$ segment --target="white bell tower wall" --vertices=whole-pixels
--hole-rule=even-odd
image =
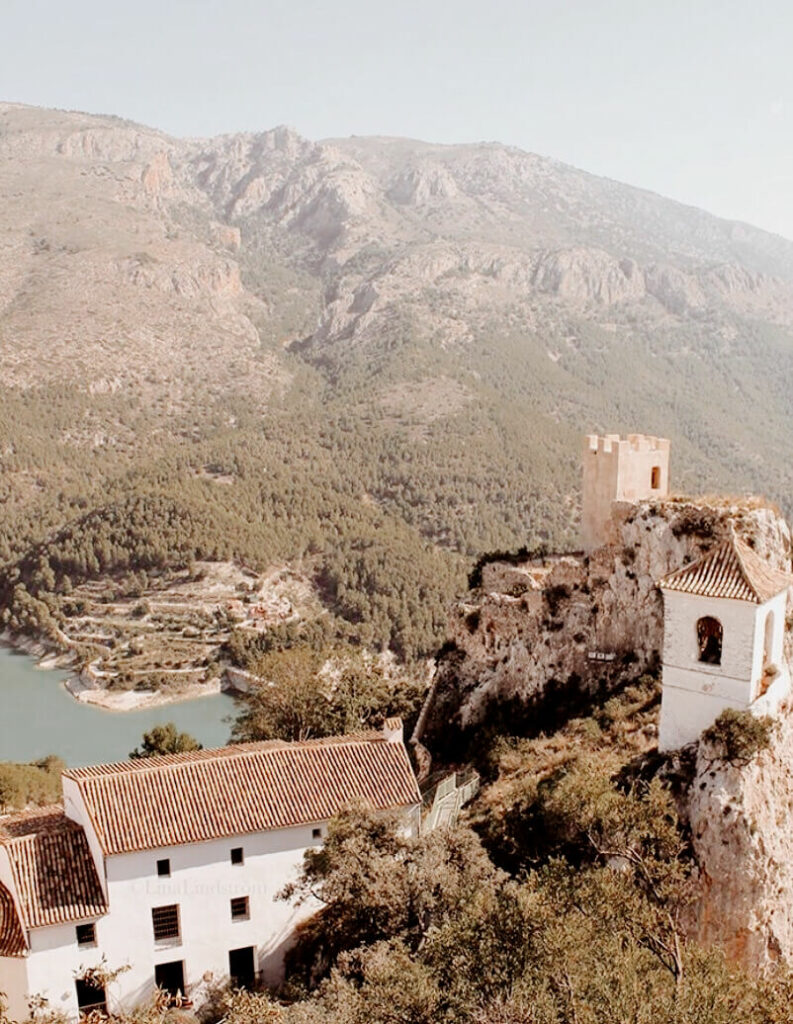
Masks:
[[[746,709],[763,697],[759,711],[772,714],[779,694],[789,689],[789,680],[783,657],[783,642],[787,593],[783,592],[761,605],[748,601],[717,598],[664,590],[663,692],[659,736],[659,751],[676,749],[694,740],[711,725],[725,708]],[[715,619],[721,626],[721,657],[718,663],[703,662],[697,625],[704,618]],[[771,664],[777,667],[777,674],[769,676],[766,671]],[[775,700],[766,699],[773,687]]]

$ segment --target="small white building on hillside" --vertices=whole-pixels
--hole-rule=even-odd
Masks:
[[[771,566],[743,542],[733,536],[700,559],[664,577],[659,583],[664,598],[664,636],[662,662],[662,703],[659,736],[659,750],[673,750],[693,741],[710,726],[725,708],[749,709],[758,714],[774,714],[790,690],[790,679],[783,653],[787,599],[792,577]]]
[[[296,924],[316,909],[276,900],[276,893],[297,875],[306,848],[322,843],[328,820],[348,801],[361,797],[377,809],[403,811],[408,829],[419,831],[421,798],[403,740],[401,720],[391,719],[382,732],[301,743],[266,742],[69,770],[63,776],[64,806],[0,818],[0,991],[6,994],[12,1019],[26,1017],[30,996],[45,996],[51,1009],[73,1018],[90,1005],[126,1010],[152,995],[155,985],[200,1003],[207,984],[230,978],[239,985],[278,980]],[[129,966],[105,991],[82,978],[86,970],[103,962],[111,969]]]

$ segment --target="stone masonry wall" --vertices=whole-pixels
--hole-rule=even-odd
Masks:
[[[658,662],[663,636],[663,607],[656,581],[668,572],[696,558],[728,536],[731,522],[739,535],[780,569],[790,567],[791,537],[786,523],[774,510],[753,500],[728,505],[683,499],[616,504],[607,533],[607,543],[586,557],[561,557],[523,566],[484,567],[482,588],[452,608],[448,640],[421,720],[420,741],[431,750],[444,748],[457,735],[483,721],[494,704],[515,701],[529,709],[559,697],[560,692],[596,693],[613,685],[628,674],[637,675]]]

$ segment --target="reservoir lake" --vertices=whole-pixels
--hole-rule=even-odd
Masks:
[[[158,724],[174,722],[179,730],[188,732],[206,747],[221,746],[228,742],[233,719],[239,711],[236,701],[226,694],[213,695],[162,706],[124,712],[109,711],[78,701],[68,693],[63,684],[68,675],[66,671],[38,669],[34,658],[0,646],[0,761],[30,762],[54,753],[72,767],[96,763],[126,760],[131,750],[140,745],[143,732]]]

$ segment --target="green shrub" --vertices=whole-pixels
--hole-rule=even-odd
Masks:
[[[753,715],[750,711],[727,708],[719,716],[713,724],[702,734],[702,739],[721,751],[722,759],[731,763],[744,763],[749,761],[758,753],[769,746],[772,724],[772,720],[766,716],[759,718]]]

